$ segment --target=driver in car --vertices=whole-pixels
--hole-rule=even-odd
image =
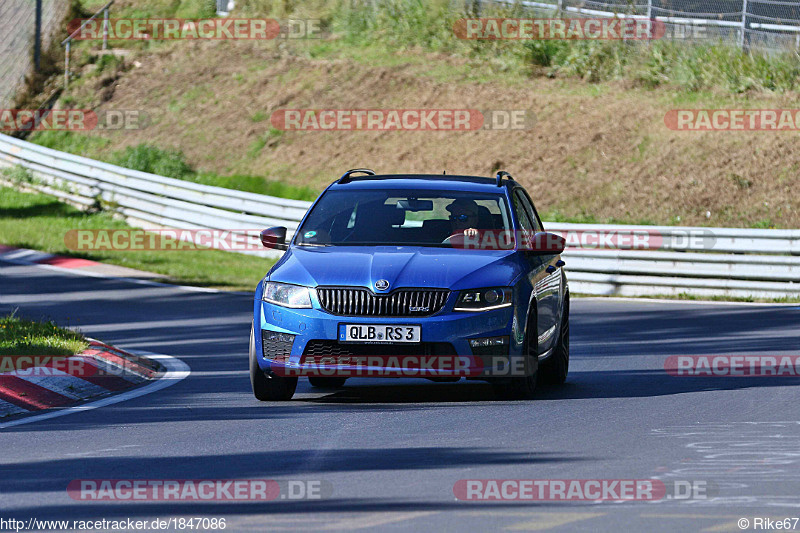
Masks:
[[[445,240],[446,243],[456,244],[454,241],[462,242],[465,237],[472,239],[478,236],[479,214],[480,208],[474,200],[468,199],[457,199],[445,208],[450,214],[449,218],[451,223],[452,228],[450,237]]]

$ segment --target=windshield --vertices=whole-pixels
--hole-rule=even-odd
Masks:
[[[509,211],[503,194],[486,194],[460,191],[364,190],[353,189],[326,192],[316,205],[300,229],[295,243],[299,245],[324,245],[347,246],[370,245],[394,245],[452,247],[451,236],[462,234],[468,229],[505,231],[511,228]]]

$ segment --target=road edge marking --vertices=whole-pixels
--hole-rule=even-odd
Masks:
[[[157,361],[167,369],[164,376],[146,385],[132,390],[84,404],[46,412],[41,414],[26,417],[0,424],[0,430],[21,425],[92,410],[143,396],[169,387],[187,378],[191,373],[190,366],[180,359],[172,356],[143,351],[128,350],[135,355],[141,355]]]

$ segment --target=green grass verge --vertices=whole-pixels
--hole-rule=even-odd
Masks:
[[[320,192],[308,187],[299,187],[257,176],[239,175],[224,176],[213,173],[196,171],[187,161],[184,154],[180,150],[164,149],[148,144],[141,144],[108,154],[104,149],[110,144],[109,140],[101,137],[91,136],[76,132],[60,131],[41,131],[29,137],[29,141],[49,148],[102,161],[126,168],[206,185],[214,186],[291,199],[314,201]]]
[[[73,355],[83,350],[88,346],[88,342],[79,333],[58,327],[52,322],[37,322],[18,318],[12,314],[0,318],[0,356],[31,355]]]
[[[0,187],[0,244],[44,251],[50,253],[83,258],[160,274],[168,276],[167,282],[232,290],[252,291],[275,260],[216,250],[154,251],[102,251],[76,252],[68,249],[64,241],[67,231],[74,229],[119,229],[131,227],[119,220],[115,220],[108,212],[86,213],[60,202],[56,198],[42,194],[23,193],[9,187]]]

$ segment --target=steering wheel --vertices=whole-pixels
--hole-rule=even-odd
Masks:
[[[477,229],[472,228],[468,228],[459,232],[451,234],[450,236],[443,240],[441,244],[452,244],[452,238],[459,237],[463,239],[470,238],[470,234],[469,236],[468,233],[474,231],[476,237],[479,233]]]

